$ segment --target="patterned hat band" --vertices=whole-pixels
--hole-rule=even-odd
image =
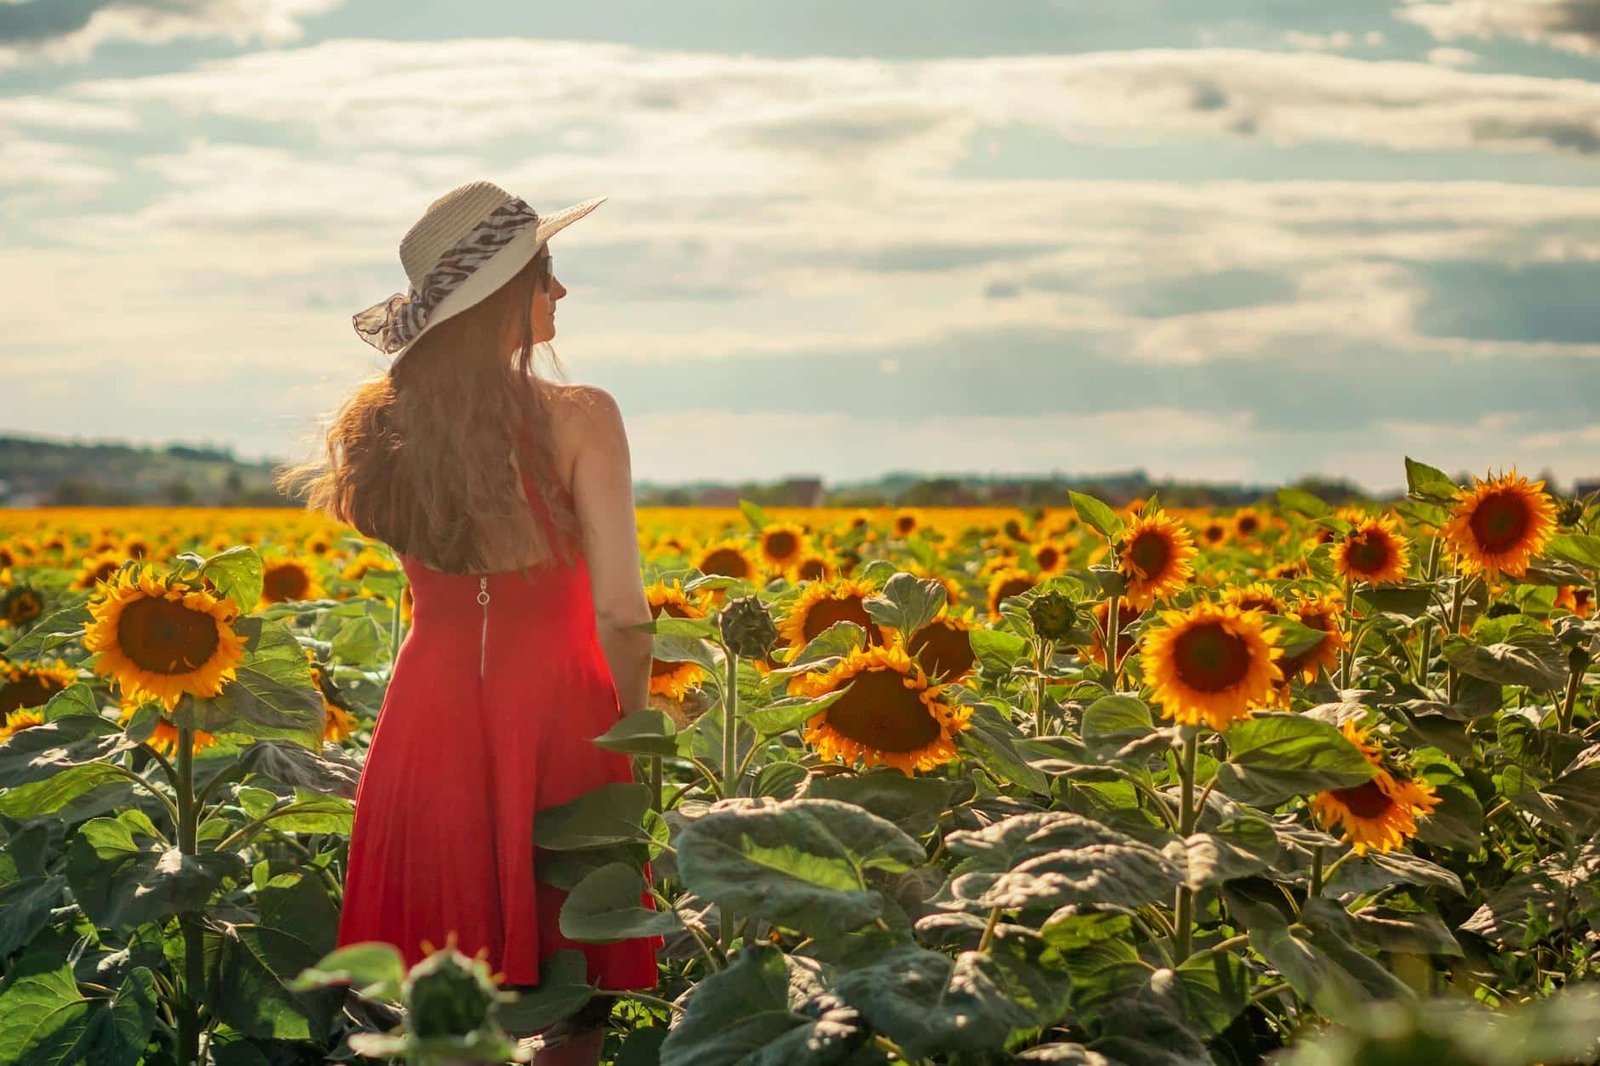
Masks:
[[[394,353],[404,347],[423,331],[433,310],[481,265],[500,251],[526,226],[538,224],[539,216],[522,198],[512,197],[494,210],[440,256],[419,283],[406,293],[396,293],[351,317],[355,328],[362,339],[384,353]]]

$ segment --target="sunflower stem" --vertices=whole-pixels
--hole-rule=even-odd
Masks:
[[[1416,682],[1419,687],[1426,685],[1429,672],[1429,661],[1431,642],[1431,628],[1425,625],[1421,625],[1421,655],[1417,670]],[[1442,539],[1436,536],[1432,538],[1426,572],[1426,579],[1430,587],[1437,578]]]
[[[998,906],[992,907],[976,950],[981,954],[987,953],[1002,909]]]
[[[1458,572],[1453,578],[1450,612],[1448,622],[1448,631],[1442,639],[1442,644],[1450,635],[1458,633],[1463,606],[1463,579]],[[1446,703],[1453,704],[1457,701],[1459,685],[1459,674],[1454,664],[1447,664],[1446,685]]]
[[[663,803],[664,793],[663,758],[660,754],[650,756],[649,772],[652,796],[653,809],[659,813],[664,811]]]
[[[735,793],[741,768],[737,766],[736,731],[738,701],[737,678],[738,655],[733,649],[724,645],[726,677],[723,695],[723,741],[722,762],[723,778],[721,789],[723,798],[732,797]],[[718,904],[719,910],[718,940],[720,949],[725,953],[731,945],[731,934],[732,916],[724,904]]]
[[[1035,638],[1033,645],[1035,672],[1033,691],[1035,737],[1045,736],[1045,701],[1046,679],[1044,675],[1047,643],[1043,638]]]
[[[199,1064],[199,1026],[200,992],[204,982],[203,930],[198,912],[186,911],[178,915],[184,943],[184,970],[183,995],[177,1011],[177,1056],[180,1064]],[[193,770],[193,727],[179,725],[177,742],[177,773],[178,847],[184,856],[196,856],[198,822]]]
[[[1318,887],[1318,894],[1322,887],[1331,882],[1334,874],[1343,864],[1356,854],[1355,849],[1346,851],[1321,871],[1321,883]],[[1322,848],[1316,848],[1320,861]]]
[[[1308,898],[1314,898],[1320,895],[1324,879],[1323,863],[1324,855],[1323,846],[1319,845],[1313,848],[1313,854],[1308,893]]]
[[[1193,831],[1198,816],[1193,802],[1198,750],[1198,726],[1183,727],[1183,744],[1180,768],[1180,812],[1179,835],[1186,839]],[[1193,892],[1186,883],[1177,885],[1175,907],[1176,912],[1174,957],[1180,966],[1190,955],[1193,935]]]
[[[1561,711],[1558,719],[1560,731],[1564,733],[1570,731],[1575,707],[1586,668],[1586,666],[1569,666],[1569,677]]]
[[[1355,628],[1353,624],[1354,610],[1353,592],[1354,584],[1352,576],[1347,572],[1344,582],[1344,599],[1347,613],[1351,620],[1351,639],[1347,640],[1341,650],[1340,675],[1340,688],[1345,689],[1353,687],[1350,673],[1354,656],[1354,632]]]
[[[1111,675],[1113,693],[1120,691],[1121,658],[1118,653],[1120,649],[1120,630],[1119,593],[1112,592],[1109,602],[1107,619],[1106,656]]]

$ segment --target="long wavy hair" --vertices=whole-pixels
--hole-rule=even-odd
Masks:
[[[325,456],[280,470],[274,478],[279,490],[293,498],[305,482],[307,509],[323,512],[437,571],[452,573],[524,572],[553,563],[571,567],[578,553],[578,521],[567,497],[559,491],[550,420],[551,385],[535,372],[530,305],[535,292],[550,290],[548,245],[517,274],[484,300],[428,329],[396,364],[357,386],[333,415],[324,435]],[[525,470],[552,521],[553,540],[530,509],[518,473]],[[560,361],[547,343],[542,345],[559,374]]]

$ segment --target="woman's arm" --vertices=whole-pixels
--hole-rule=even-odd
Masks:
[[[572,494],[582,530],[583,548],[590,574],[598,635],[615,684],[623,714],[647,708],[652,648],[651,634],[626,628],[652,619],[643,585],[632,483],[630,450],[619,407],[609,393],[595,386],[585,386],[573,396],[577,407],[577,450],[574,465]]]

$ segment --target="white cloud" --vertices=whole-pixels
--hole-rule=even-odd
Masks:
[[[1441,66],[1455,68],[1471,65],[1479,62],[1481,57],[1476,53],[1453,46],[1439,46],[1429,50],[1426,54],[1428,62]]]
[[[129,41],[144,44],[161,44],[184,38],[221,38],[240,45],[255,41],[274,46],[298,40],[304,34],[304,23],[341,5],[345,0],[187,0],[179,5],[161,0],[95,0],[69,5],[49,0],[10,0],[9,5],[0,5],[0,68],[40,62],[62,64],[85,62],[103,43]]]
[[[1397,17],[1424,27],[1436,38],[1448,41],[1467,36],[1479,38],[1510,37],[1581,53],[1600,54],[1600,3],[1595,0],[1446,0],[1442,3],[1423,0],[1404,0],[1405,5],[1395,12]]]

